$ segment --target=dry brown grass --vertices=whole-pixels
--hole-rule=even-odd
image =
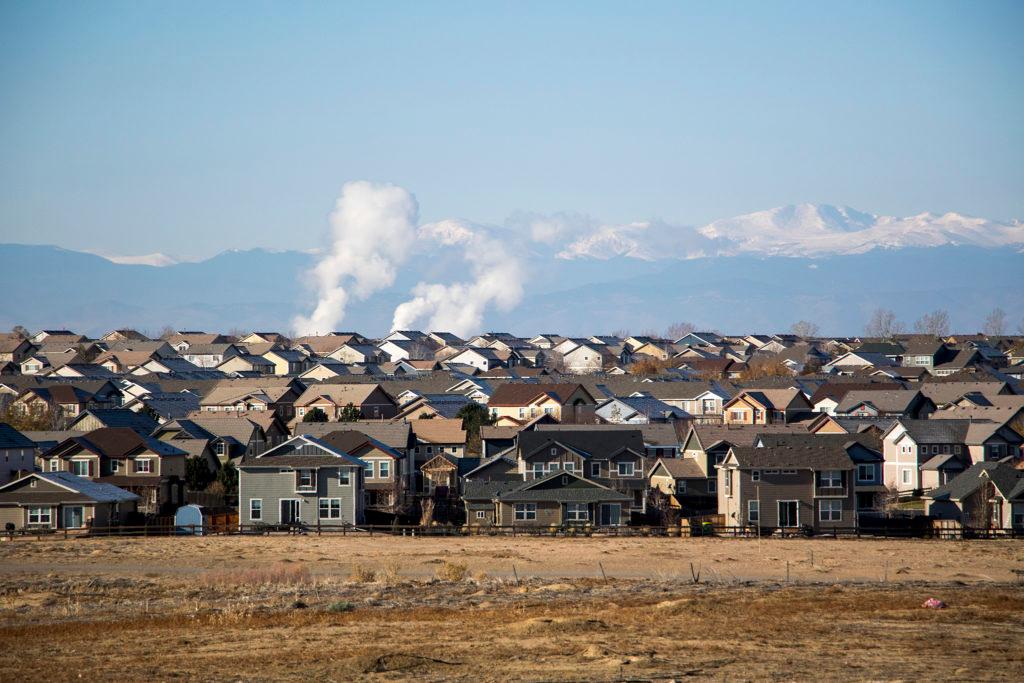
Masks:
[[[201,578],[204,585],[214,587],[249,586],[272,585],[299,585],[309,583],[312,579],[309,567],[303,564],[291,564],[277,563],[267,567],[246,569],[238,571],[219,570],[205,572]]]
[[[390,561],[385,563],[377,575],[379,581],[386,586],[393,586],[401,583],[401,565],[396,561]]]
[[[469,572],[467,565],[465,563],[454,561],[444,561],[436,570],[436,578],[442,581],[455,582],[461,582],[468,576]]]
[[[371,583],[375,581],[377,576],[376,572],[372,569],[366,566],[357,563],[353,563],[350,574],[350,581],[358,583]]]

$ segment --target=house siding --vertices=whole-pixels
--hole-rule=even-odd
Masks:
[[[296,471],[291,469],[287,470],[241,467],[239,480],[240,500],[239,520],[243,525],[256,523],[281,524],[281,512],[280,501],[286,499],[296,499],[300,501],[299,519],[305,524],[315,526],[318,522],[324,526],[362,523],[362,492],[358,468],[347,468],[351,473],[349,486],[339,484],[338,468],[320,468],[317,472],[317,486],[315,492],[296,492]],[[319,519],[319,498],[341,498],[341,519]],[[250,503],[252,499],[262,499],[262,520],[250,519]]]

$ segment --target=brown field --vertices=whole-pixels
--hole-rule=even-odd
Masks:
[[[1024,569],[1024,543],[1009,541],[764,540],[637,538],[348,538],[308,536],[123,539],[21,540],[0,542],[0,646],[6,654],[0,680],[385,680],[669,680],[690,677],[741,680],[909,680],[934,677],[952,680],[1024,680],[1024,589],[1013,570]],[[935,611],[920,606],[929,596],[943,599],[949,608]]]

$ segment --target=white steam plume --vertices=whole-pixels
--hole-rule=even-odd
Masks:
[[[365,299],[373,293],[394,284],[397,268],[405,261],[416,236],[418,205],[414,196],[402,187],[363,181],[345,183],[330,218],[332,244],[312,272],[311,285],[318,295],[317,305],[310,316],[297,316],[293,322],[295,330],[301,335],[331,332],[344,319],[346,307],[351,297]]]
[[[443,284],[420,282],[413,290],[413,298],[395,308],[392,329],[413,329],[420,323],[425,323],[425,329],[447,331],[463,336],[479,331],[485,310],[492,303],[502,310],[508,311],[519,303],[523,294],[523,268],[518,258],[509,252],[501,240],[493,238],[482,229],[454,220],[445,220],[422,226],[418,231],[420,239],[448,246],[462,246],[465,261],[469,264],[474,277],[474,281]]]

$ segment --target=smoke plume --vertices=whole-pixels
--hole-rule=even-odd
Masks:
[[[450,332],[463,336],[480,331],[485,309],[493,303],[499,310],[508,311],[520,302],[523,294],[523,268],[517,256],[509,252],[502,240],[492,237],[485,229],[455,220],[445,220],[422,226],[417,233],[421,241],[463,249],[463,257],[474,277],[473,281],[444,284],[420,282],[413,290],[413,298],[395,308],[392,329],[413,329],[422,323],[425,329]]]
[[[418,205],[414,196],[406,190],[397,186],[360,181],[346,183],[330,217],[332,244],[313,270],[310,284],[319,299],[311,315],[296,317],[292,322],[298,334],[325,334],[336,329],[344,319],[347,305],[352,297],[364,299],[394,283],[398,267],[406,260],[416,237]]]

